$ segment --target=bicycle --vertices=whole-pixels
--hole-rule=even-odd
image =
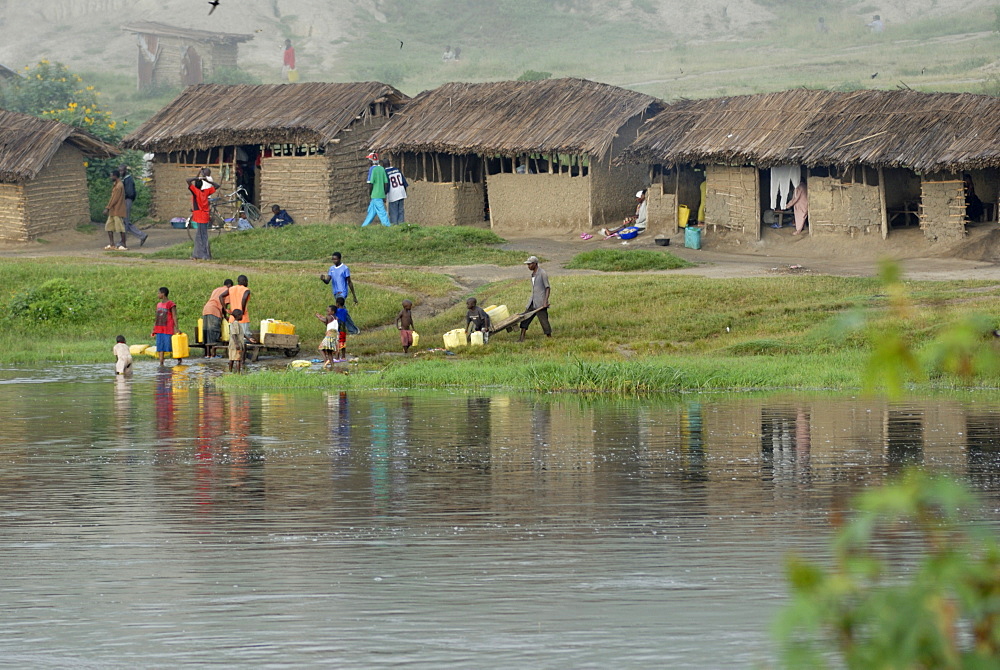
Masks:
[[[209,197],[210,209],[210,231],[214,231],[218,235],[225,231],[236,231],[240,212],[244,212],[252,229],[260,220],[260,211],[255,205],[247,200],[247,193],[243,186],[238,186],[235,191],[225,196]],[[193,240],[192,228],[189,223],[187,230],[189,239]],[[229,206],[233,207],[230,218],[226,216],[226,210]]]

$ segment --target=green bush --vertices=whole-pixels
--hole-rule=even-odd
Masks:
[[[519,81],[536,81],[548,79],[552,77],[552,72],[538,71],[529,69],[523,72],[517,79]]]
[[[8,319],[38,322],[62,322],[77,323],[85,321],[93,316],[98,302],[89,291],[82,291],[75,288],[64,278],[53,278],[36,287],[15,295],[9,306]]]
[[[640,271],[657,270],[669,270],[694,266],[695,265],[670,253],[648,250],[597,249],[576,255],[565,267],[569,269],[590,269],[608,272]]]
[[[260,85],[262,82],[261,78],[237,67],[221,67],[216,69],[212,75],[205,80],[209,83],[227,85]]]

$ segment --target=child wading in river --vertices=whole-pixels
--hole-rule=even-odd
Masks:
[[[126,342],[126,338],[122,335],[116,336],[116,344],[113,348],[113,352],[116,357],[116,365],[115,367],[116,375],[123,375],[131,372],[131,367],[133,362],[130,350]]]
[[[326,315],[322,315],[318,313],[314,314],[320,321],[326,325],[325,335],[319,347],[320,352],[324,355],[324,369],[331,369],[334,362],[339,344],[339,324],[335,315],[337,309],[336,305],[328,306]]]
[[[230,337],[228,347],[229,371],[234,372],[241,373],[242,371],[245,354],[245,346],[246,342],[244,331],[239,322],[243,314],[242,310],[237,308],[232,311],[229,317],[230,325]]]
[[[414,328],[412,314],[412,302],[406,298],[401,304],[402,308],[396,318],[396,325],[400,332],[401,343],[404,354],[408,352],[409,347],[413,345],[413,334]]]
[[[165,354],[172,353],[172,335],[176,333],[177,318],[176,313],[176,304],[168,298],[170,290],[166,287],[161,287],[158,294],[159,300],[156,306],[156,314],[153,332],[156,342],[156,350],[159,357],[160,367],[164,366]],[[179,358],[176,364],[180,366],[184,360]]]

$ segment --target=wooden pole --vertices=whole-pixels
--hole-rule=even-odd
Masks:
[[[674,199],[673,214],[672,218],[673,222],[673,234],[676,234],[679,230],[679,205],[681,204],[679,200],[679,166],[675,166],[674,171],[675,171],[674,190]]]
[[[762,231],[761,209],[760,205],[761,185],[760,169],[755,169],[754,201],[755,223],[755,239],[759,241],[761,239]]]
[[[879,166],[878,171],[879,186],[878,184],[880,208],[882,238],[886,239],[888,235],[888,217],[886,201],[886,191],[884,169]]]
[[[459,181],[455,178],[455,168],[456,166],[455,155],[451,153],[451,167],[450,182],[455,182]]]

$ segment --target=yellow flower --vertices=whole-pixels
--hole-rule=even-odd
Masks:
[[[85,87],[87,91],[92,91],[94,90],[94,86],[93,85],[89,85]]]
[[[68,105],[68,108],[72,110],[77,108],[78,107],[78,103],[74,102],[70,102]]]

